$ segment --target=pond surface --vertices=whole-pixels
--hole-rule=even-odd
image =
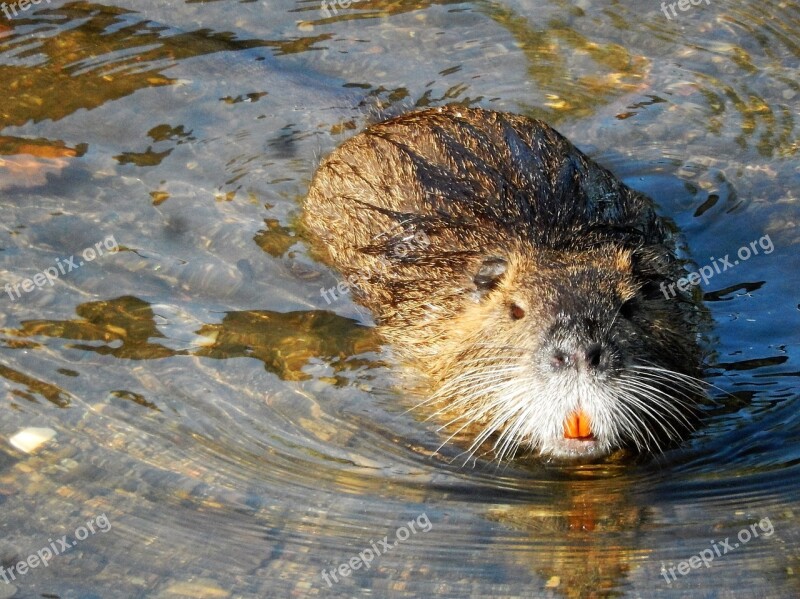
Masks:
[[[800,145],[800,8],[793,0],[717,0],[673,5],[636,1],[544,1],[302,0],[53,2],[15,3],[0,18],[0,303],[0,383],[2,390],[0,465],[0,598],[263,597],[631,597],[800,597],[800,259]],[[708,379],[719,404],[708,426],[681,447],[649,463],[561,468],[532,461],[463,464],[459,448],[449,444],[390,380],[390,364],[371,332],[370,318],[347,298],[328,304],[318,290],[336,283],[336,275],[313,261],[296,231],[299,207],[318,159],[380,114],[452,102],[518,112],[545,119],[634,187],[650,194],[683,231],[689,256],[700,269],[726,256],[748,258],[709,277],[703,288],[716,324],[709,334]]]

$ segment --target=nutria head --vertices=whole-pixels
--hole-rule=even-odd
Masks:
[[[471,450],[493,437],[497,458],[515,454],[522,447],[553,457],[599,457],[621,447],[653,452],[683,438],[696,425],[695,403],[702,390],[700,381],[685,373],[687,336],[692,334],[683,311],[669,301],[653,283],[636,274],[632,252],[609,246],[581,252],[548,252],[519,247],[503,255],[487,257],[480,263],[474,277],[474,290],[464,299],[463,307],[446,320],[434,319],[424,324],[436,354],[427,356],[418,367],[442,383],[429,400],[456,428],[479,428]]]
[[[629,447],[646,452],[661,450],[693,429],[696,418],[695,399],[700,396],[697,304],[687,291],[668,295],[661,290],[684,274],[674,249],[671,226],[656,215],[652,202],[597,165],[546,124],[515,115],[460,107],[444,107],[406,115],[371,127],[344,143],[318,167],[305,204],[304,225],[329,260],[353,286],[353,297],[372,311],[380,331],[401,357],[426,376],[433,391],[428,403],[458,431],[469,431],[472,453],[492,438],[497,458],[509,457],[525,448],[550,456],[603,456],[616,448]]]

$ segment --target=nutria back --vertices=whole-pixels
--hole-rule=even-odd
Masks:
[[[380,331],[401,357],[427,376],[432,390],[430,404],[458,424],[475,429],[475,447],[493,437],[498,455],[509,455],[524,447],[554,456],[603,455],[624,445],[646,451],[661,448],[684,437],[695,425],[694,398],[700,391],[694,303],[686,294],[661,292],[683,274],[671,236],[649,198],[627,187],[545,123],[516,115],[461,107],[446,107],[412,113],[372,126],[343,144],[321,163],[313,179],[304,208],[304,225],[324,259],[343,274],[358,301],[373,312]]]

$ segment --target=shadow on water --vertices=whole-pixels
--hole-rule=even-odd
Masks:
[[[668,20],[658,6],[632,2],[355,0],[347,6],[337,2],[54,2],[0,18],[0,287],[0,355],[0,384],[5,392],[0,445],[0,504],[3,510],[0,564],[15,578],[0,582],[1,597],[720,597],[789,597],[799,595],[797,497],[800,486],[800,410],[798,404],[798,134],[800,12],[795,4],[773,0],[700,3]],[[715,324],[708,334],[708,379],[715,402],[706,426],[680,448],[646,461],[617,456],[604,463],[569,467],[528,458],[511,462],[465,461],[464,446],[449,442],[392,374],[391,352],[379,345],[366,314],[344,292],[330,301],[320,291],[338,285],[337,276],[314,261],[296,230],[297,211],[319,157],[381,114],[454,102],[543,117],[632,186],[651,195],[681,231],[689,271],[730,261],[699,286]],[[17,564],[63,534],[77,543],[43,567],[20,571]],[[79,527],[104,513],[112,528],[79,538]],[[77,265],[51,283],[36,276],[71,257]],[[84,252],[111,235],[120,250],[90,258]],[[53,438],[41,446],[20,450],[19,432]],[[691,559],[719,547],[708,567]]]

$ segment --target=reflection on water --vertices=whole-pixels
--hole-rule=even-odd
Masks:
[[[27,428],[50,428],[54,440],[29,454],[0,443],[0,504],[3,510],[0,565],[8,569],[50,542],[105,513],[110,529],[0,585],[0,597],[751,597],[798,596],[800,453],[797,268],[800,7],[780,0],[704,3],[667,21],[657,5],[634,2],[361,0],[325,13],[317,0],[262,2],[53,2],[0,20],[0,203],[0,286],[18,284],[113,234],[121,250],[17,297],[4,291],[0,313],[0,377],[5,405],[0,434],[5,439]],[[413,407],[419,399],[390,374],[391,353],[379,347],[367,314],[346,296],[328,304],[319,291],[336,285],[338,276],[316,262],[296,230],[297,210],[319,157],[381,114],[451,102],[511,110],[546,119],[633,186],[652,195],[685,233],[687,258],[702,266],[768,234],[775,249],[714,276],[702,290],[713,317],[708,374],[716,404],[705,427],[680,449],[641,463],[618,455],[604,464],[570,467],[531,460],[463,465],[462,450]],[[329,586],[321,576],[424,513],[432,525]],[[661,574],[767,517],[775,530],[670,580]]]
[[[81,304],[76,309],[79,319],[65,321],[45,320],[25,320],[19,330],[5,330],[11,346],[13,338],[53,337],[84,342],[68,344],[64,347],[132,360],[156,359],[182,355],[191,355],[219,359],[247,357],[263,361],[267,370],[287,380],[301,380],[310,378],[302,369],[313,359],[325,360],[334,368],[341,368],[345,359],[379,349],[377,340],[370,330],[348,319],[326,311],[311,311],[282,313],[265,311],[230,312],[217,324],[208,324],[195,331],[198,348],[175,350],[150,340],[166,337],[158,328],[154,312],[149,304],[131,295],[106,300]],[[57,404],[60,396],[51,392],[43,395]],[[348,363],[359,363],[354,358]]]
[[[539,90],[553,90],[546,95],[547,101],[536,105],[525,105],[525,114],[555,123],[567,117],[574,119],[593,114],[599,106],[604,106],[617,97],[647,89],[646,78],[650,66],[646,56],[634,55],[620,44],[593,39],[572,27],[573,20],[586,15],[583,9],[561,1],[558,11],[548,19],[532,23],[529,18],[508,7],[491,6],[487,12],[489,16],[510,33],[528,61],[527,74]],[[576,73],[567,82],[564,73]]]

